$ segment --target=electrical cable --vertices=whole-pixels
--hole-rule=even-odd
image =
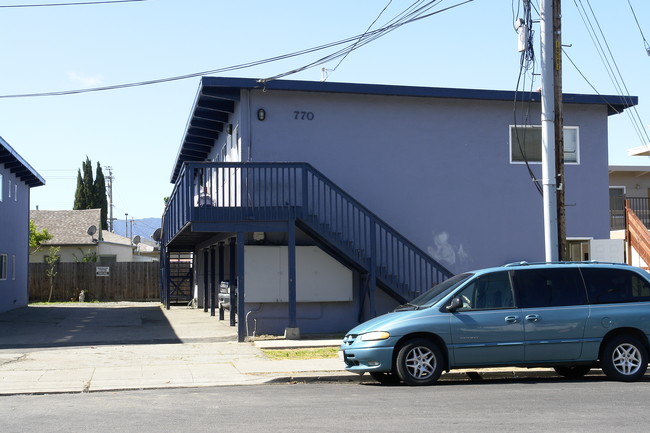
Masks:
[[[157,79],[99,87],[58,91],[15,94],[0,95],[0,99],[35,97],[60,96],[113,90],[151,85],[182,80],[192,78],[244,69],[308,54],[354,41],[360,38],[360,34],[337,41],[332,42],[298,51],[264,59],[215,69],[175,76]],[[461,3],[431,14],[404,21],[398,24],[393,24],[368,32],[367,35],[373,35],[382,33],[393,26],[397,27],[417,21],[446,10],[474,1],[475,0],[468,0]]]
[[[328,55],[308,64],[274,76],[258,80],[259,83],[264,83],[291,75],[311,68],[322,64],[345,55],[349,51],[353,51],[368,43],[373,41],[406,24],[421,20],[463,5],[475,0],[467,0],[437,11],[422,15],[425,12],[435,6],[436,1],[432,1],[421,7],[417,10],[408,14],[403,18],[393,23],[387,25],[374,31],[366,33],[366,37],[352,45],[344,48],[334,53]]]
[[[573,0],[589,34],[608,74],[622,101],[630,106],[630,110],[625,111],[642,145],[647,146],[650,139],[647,132],[643,126],[644,124],[639,115],[637,107],[633,105],[629,95],[630,93],[624,80],[602,29],[594,12],[589,0],[586,0],[593,18],[599,31],[597,32],[587,11],[582,3],[582,0]],[[603,48],[603,44],[607,49]],[[597,34],[600,33],[600,38]]]
[[[643,31],[638,20],[635,12],[631,4],[630,0],[627,0],[635,20],[638,28],[641,34],[647,54],[650,56],[650,45],[646,39],[644,35]]]
[[[73,3],[66,3],[44,4],[33,4],[11,5],[1,5],[0,8],[20,8],[43,7],[47,7],[70,6],[89,5],[108,4],[119,3],[142,2],[149,0],[106,0],[104,1],[92,1]]]
[[[357,41],[353,46],[354,46],[359,43],[368,32],[374,25],[377,21],[390,5],[391,4],[393,0],[389,0],[389,2],[384,7],[379,14],[367,28],[363,34],[361,35]],[[333,72],[336,71],[343,61],[344,61],[351,51],[350,51],[344,55],[339,61],[335,67],[329,71]]]
[[[538,193],[543,196],[543,190],[533,171],[526,153],[525,146],[521,143],[526,141],[526,134],[529,124],[529,116],[532,99],[529,95],[526,108],[523,127],[524,135],[520,137],[519,132],[517,114],[517,100],[521,81],[523,75],[524,79],[522,87],[525,90],[526,84],[525,85],[526,72],[530,71],[531,75],[531,81],[529,93],[530,96],[533,91],[535,72],[535,55],[533,45],[534,32],[532,28],[533,21],[530,6],[530,2],[524,2],[524,14],[523,25],[527,30],[527,37],[525,40],[525,47],[521,54],[519,72],[515,90],[515,94],[513,102],[514,134],[522,157],[529,175]],[[521,98],[522,105],[525,101],[524,92],[521,92]],[[513,24],[516,18],[513,15]],[[521,10],[518,8],[517,13]],[[516,32],[519,29],[515,28]]]

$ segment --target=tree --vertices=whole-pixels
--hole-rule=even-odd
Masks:
[[[96,170],[96,174],[93,191],[94,193],[93,204],[101,209],[101,225],[103,230],[108,230],[107,218],[108,220],[108,202],[106,192],[105,180],[101,166],[98,161]]]
[[[53,235],[45,228],[39,232],[33,220],[29,220],[29,246],[33,253],[34,252],[38,251],[42,245],[42,243],[53,238]]]
[[[56,266],[60,259],[59,253],[60,251],[60,247],[53,247],[53,246],[49,248],[49,254],[45,257],[45,261],[47,266],[45,271],[46,275],[49,279],[50,285],[50,290],[48,299],[47,303],[51,302],[54,286],[54,278],[58,273]]]
[[[86,206],[82,209],[93,209],[98,207],[93,206],[94,198],[95,197],[93,176],[92,169],[92,164],[88,157],[86,157],[86,161],[82,163],[82,170],[83,180],[82,189],[81,193],[83,202],[82,203]]]
[[[75,193],[74,210],[97,209],[101,209],[101,226],[102,230],[106,230],[108,226],[107,220],[108,206],[106,191],[105,180],[99,161],[97,165],[95,180],[93,180],[92,165],[90,160],[87,156],[86,159],[82,164],[82,168],[78,170],[77,181],[77,187]]]

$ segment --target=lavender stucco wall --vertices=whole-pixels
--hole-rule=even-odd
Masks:
[[[250,101],[251,114],[264,107],[267,117],[263,122],[253,119],[250,128],[250,146],[253,161],[302,161],[311,163],[383,219],[454,272],[506,263],[513,260],[544,260],[542,199],[535,189],[524,165],[509,163],[509,125],[513,124],[513,104],[508,102],[278,91],[252,91]],[[572,237],[608,238],[607,115],[605,106],[565,104],[564,125],[579,126],[580,164],[566,166],[567,236]],[[538,107],[532,106],[530,119],[539,119]],[[303,120],[301,112],[313,112],[313,120]],[[541,177],[541,166],[533,165],[537,178]]]
[[[2,184],[2,200],[0,204],[0,254],[7,254],[7,275],[5,280],[0,280],[0,312],[27,305],[28,301],[28,266],[29,200],[29,187],[8,170],[0,164],[0,173],[3,177]],[[9,187],[11,187],[11,196],[9,196]],[[15,188],[17,184],[17,196]]]

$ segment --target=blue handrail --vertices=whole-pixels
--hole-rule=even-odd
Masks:
[[[190,221],[274,221],[296,219],[325,240],[361,268],[373,272],[379,282],[408,300],[453,274],[308,163],[185,163],[167,205],[163,218],[163,245],[167,245]]]

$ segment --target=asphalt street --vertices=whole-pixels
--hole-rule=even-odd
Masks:
[[[508,432],[541,431],[564,432],[646,432],[650,417],[647,407],[649,381],[634,383],[611,382],[597,376],[583,380],[570,381],[553,378],[531,379],[497,379],[476,383],[464,381],[448,381],[429,387],[382,386],[372,382],[315,384],[234,386],[185,389],[167,389],[52,395],[21,395],[0,397],[0,416],[3,433],[15,433],[28,431],[51,432],[76,432],[80,431],[138,433],[156,433],[161,431],[224,432],[384,432]]]

